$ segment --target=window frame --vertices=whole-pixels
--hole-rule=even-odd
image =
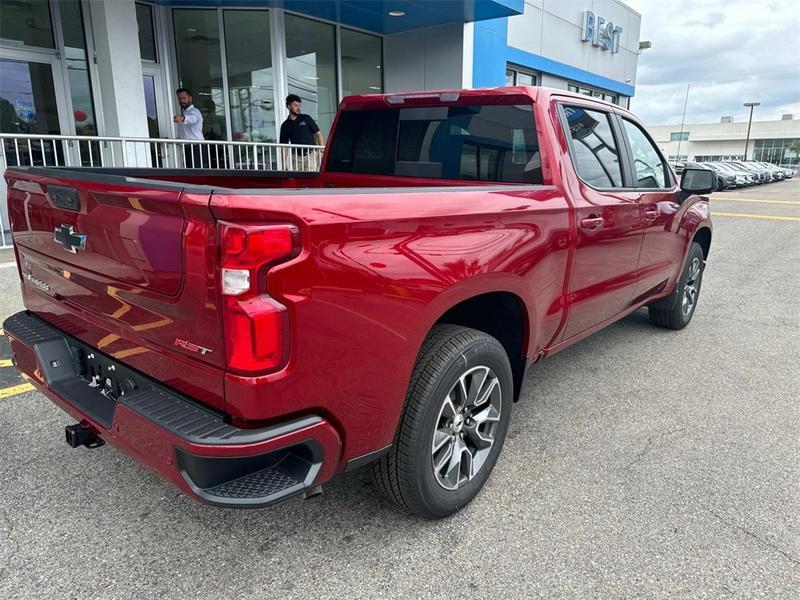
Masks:
[[[639,191],[634,185],[635,175],[632,170],[631,155],[621,127],[618,114],[614,111],[605,106],[595,104],[591,102],[582,102],[576,98],[557,98],[555,101],[563,135],[571,161],[572,169],[579,181],[596,192],[601,193],[629,191]],[[576,106],[608,115],[610,126],[619,155],[622,181],[622,186],[597,187],[585,180],[578,171],[576,159],[572,144],[572,138],[564,108],[570,106]]]

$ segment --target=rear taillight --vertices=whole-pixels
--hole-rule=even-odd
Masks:
[[[221,254],[220,265],[220,279],[227,364],[232,369],[249,372],[272,370],[282,367],[288,359],[289,343],[289,315],[288,308],[267,294],[267,273],[270,267],[293,258],[300,252],[299,230],[291,224],[257,225],[222,222],[220,226]]]

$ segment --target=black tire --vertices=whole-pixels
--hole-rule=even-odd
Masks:
[[[480,331],[453,325],[439,325],[433,329],[423,344],[412,374],[395,442],[389,452],[371,466],[373,479],[386,496],[403,509],[423,518],[436,519],[453,514],[472,500],[485,484],[497,460],[507,433],[513,402],[513,379],[508,357],[502,345],[493,337]],[[462,378],[471,392],[474,384],[478,390],[474,394],[480,399],[483,389],[490,388],[491,394],[485,401],[473,407],[474,411],[500,410],[489,420],[477,414],[465,413],[458,422],[458,409],[450,419],[447,399],[452,399],[449,406],[457,409],[460,404]],[[487,449],[474,448],[475,454],[470,453],[469,446],[482,433],[494,439]],[[450,456],[458,455],[458,471],[449,466],[455,461],[445,458],[449,446],[452,450]],[[434,462],[444,459],[445,468],[435,472]],[[448,437],[440,451],[433,450],[437,442]],[[478,464],[478,453],[482,461],[473,474],[471,467]],[[482,382],[479,378],[485,368],[487,372]],[[444,485],[456,485],[452,490]]]
[[[676,330],[684,328],[691,320],[696,309],[699,298],[705,264],[703,250],[697,242],[692,242],[686,262],[673,294],[666,299],[648,306],[650,323],[660,327]]]

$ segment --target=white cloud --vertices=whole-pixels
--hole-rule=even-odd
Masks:
[[[746,120],[748,112],[741,104],[747,101],[761,101],[761,106],[755,109],[754,120],[778,119],[784,113],[793,113],[800,118],[800,1],[796,0],[679,0],[667,2],[656,0],[627,0],[627,4],[642,14],[641,40],[652,40],[653,48],[643,51],[639,58],[635,97],[631,101],[631,109],[650,125],[680,123],[688,82],[690,86],[686,123],[719,121],[721,116],[733,116],[735,120]]]

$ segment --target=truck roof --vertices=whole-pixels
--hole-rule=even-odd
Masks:
[[[434,103],[452,103],[456,105],[462,105],[468,103],[472,99],[481,99],[514,96],[527,96],[534,102],[540,101],[545,102],[552,96],[572,97],[584,101],[588,101],[616,108],[625,113],[630,114],[625,108],[597,98],[560,89],[536,86],[511,86],[507,87],[480,88],[476,89],[451,89],[431,90],[412,92],[399,92],[380,94],[368,94],[347,96],[342,100],[341,108],[345,110],[352,110],[390,106],[404,106],[427,105]]]

